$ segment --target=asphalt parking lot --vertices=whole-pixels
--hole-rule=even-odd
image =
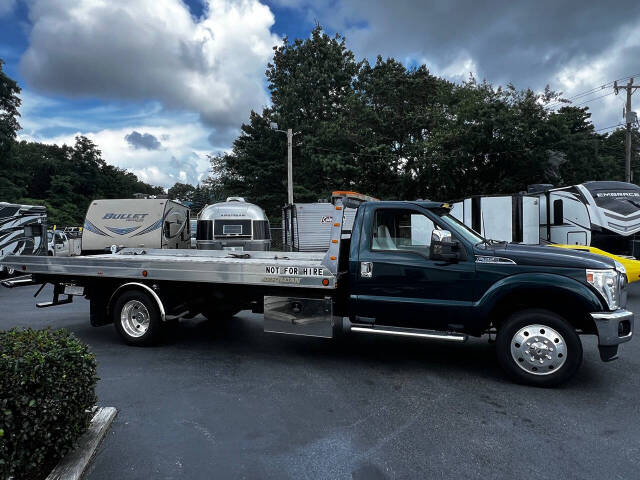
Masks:
[[[568,385],[555,389],[539,389],[511,384],[499,369],[491,346],[485,338],[458,345],[389,338],[355,337],[344,343],[262,333],[261,316],[243,312],[228,322],[214,324],[199,318],[183,321],[172,343],[147,349],[124,346],[112,326],[93,328],[88,323],[88,302],[81,300],[73,304],[38,311],[32,297],[35,287],[10,290],[0,288],[0,329],[18,326],[66,328],[90,345],[99,362],[98,396],[100,405],[117,407],[119,414],[88,471],[88,479],[333,478],[375,479],[380,478],[497,478],[634,479],[640,477],[640,339],[622,345],[620,359],[606,364],[599,360],[595,338],[583,337],[586,358],[580,373]],[[640,284],[631,288],[629,309],[640,312]]]

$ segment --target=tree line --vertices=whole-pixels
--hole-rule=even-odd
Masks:
[[[76,137],[74,146],[57,145],[15,140],[19,129],[20,86],[4,73],[0,58],[0,201],[15,203],[46,205],[49,225],[82,225],[90,201],[100,198],[130,198],[134,193],[157,194],[164,193],[164,189],[141,182],[134,174],[106,163],[97,145],[84,136]]]
[[[424,199],[452,200],[474,194],[511,193],[524,190],[532,183],[549,183],[559,186],[594,180],[624,180],[624,131],[598,132],[594,127],[588,107],[575,106],[548,88],[542,93],[518,89],[513,85],[498,87],[471,77],[463,83],[455,83],[431,74],[425,65],[407,67],[395,59],[378,57],[374,64],[366,60],[357,61],[342,35],[329,36],[318,25],[307,39],[286,40],[274,50],[274,56],[265,73],[273,104],[258,112],[251,112],[230,152],[211,156],[211,175],[206,183],[220,199],[231,194],[244,196],[266,209],[272,221],[280,217],[281,207],[286,201],[286,135],[274,130],[272,124],[295,131],[293,157],[294,201],[311,202],[328,198],[332,190],[354,190],[385,199]],[[632,166],[636,176],[640,166],[638,149],[634,148]],[[633,145],[640,145],[640,136],[636,128]]]

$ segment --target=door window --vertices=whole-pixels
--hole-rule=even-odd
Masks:
[[[391,250],[414,251],[428,256],[432,232],[435,224],[426,216],[415,211],[409,210],[380,209],[375,212],[372,246],[372,250]]]

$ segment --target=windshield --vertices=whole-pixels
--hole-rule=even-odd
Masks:
[[[458,236],[462,237],[469,242],[475,245],[486,240],[473,230],[454,217],[445,210],[444,209],[441,213],[436,211],[439,215],[442,222],[450,231],[455,232]]]

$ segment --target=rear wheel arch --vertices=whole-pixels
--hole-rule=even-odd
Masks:
[[[113,316],[113,308],[118,298],[126,292],[133,291],[141,291],[147,293],[156,303],[159,311],[160,319],[162,322],[166,321],[166,311],[161,299],[153,289],[147,285],[139,282],[130,282],[120,285],[115,288],[108,301],[106,307],[108,317]]]

